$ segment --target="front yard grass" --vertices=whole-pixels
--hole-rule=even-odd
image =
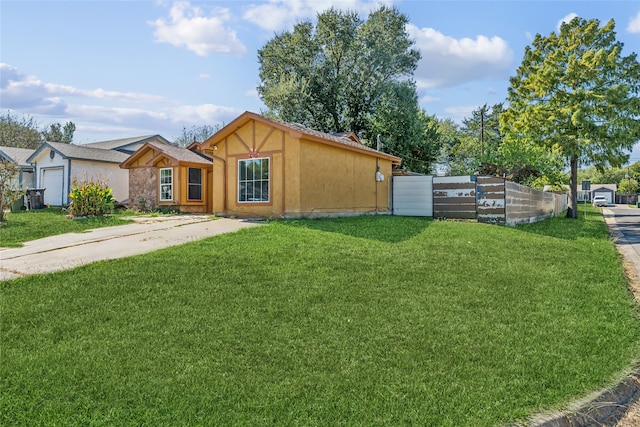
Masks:
[[[69,271],[0,283],[0,425],[394,425],[491,426],[521,420],[538,411],[558,408],[618,379],[637,359],[640,348],[639,314],[627,289],[621,263],[599,213],[591,208],[587,217],[574,221],[561,218],[515,228],[403,217],[365,217],[325,220],[276,221],[267,225],[130,258],[97,263]]]
[[[56,207],[36,210],[7,213],[7,221],[0,224],[0,247],[19,247],[24,242],[54,235],[72,232],[80,232],[91,229],[102,227],[126,224],[132,222],[122,219],[120,214],[107,215],[99,217],[72,219],[67,218],[67,213],[63,210]]]

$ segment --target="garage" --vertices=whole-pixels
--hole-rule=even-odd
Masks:
[[[614,197],[615,192],[614,190],[604,187],[600,187],[593,190],[592,191],[592,198],[599,197],[597,196],[603,197],[607,200],[607,204],[614,204],[615,202],[615,195]]]
[[[63,197],[64,193],[64,179],[63,168],[48,168],[41,171],[42,175],[42,186],[45,190],[44,195],[44,203],[54,206],[60,206],[64,205]]]

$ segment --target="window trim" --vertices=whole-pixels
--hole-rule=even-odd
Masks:
[[[237,186],[237,204],[271,204],[271,158],[267,156],[264,157],[253,157],[238,159],[237,166],[237,178],[236,182]],[[268,176],[266,180],[262,179],[257,180],[253,179],[252,181],[244,180],[244,182],[267,182],[267,200],[248,200],[242,201],[240,197],[241,193],[241,181],[240,177],[241,171],[241,164],[244,162],[253,161],[257,160],[267,160],[268,170]]]
[[[174,182],[173,178],[174,176],[173,167],[167,168],[159,168],[159,202],[172,202],[174,199]],[[170,171],[171,182],[167,184],[162,182],[162,171]],[[163,198],[163,194],[162,187],[164,185],[170,185],[170,198]]]
[[[187,200],[195,202],[203,200],[203,172],[202,168],[191,167],[187,167]],[[199,183],[192,183],[190,180],[191,176],[190,173],[191,169],[200,171],[200,179]],[[200,193],[200,197],[195,199],[190,198],[190,190],[193,185],[199,187]]]

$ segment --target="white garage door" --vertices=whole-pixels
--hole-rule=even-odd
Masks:
[[[50,169],[42,169],[42,186],[45,190],[44,195],[44,204],[48,203],[52,206],[63,206],[63,168],[54,168]]]
[[[593,197],[601,196],[606,198],[608,204],[613,204],[612,195],[612,193],[610,192],[594,192]]]
[[[393,176],[393,214],[401,216],[433,216],[433,176]]]

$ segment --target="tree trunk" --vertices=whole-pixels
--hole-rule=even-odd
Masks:
[[[570,195],[571,201],[570,205],[571,207],[571,213],[570,218],[577,219],[578,215],[578,211],[577,191],[578,182],[577,184],[578,174],[578,155],[572,155],[570,160],[571,176],[570,182],[571,196]]]

